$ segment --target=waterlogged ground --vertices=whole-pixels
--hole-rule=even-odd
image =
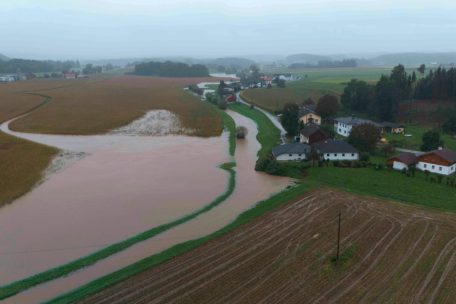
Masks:
[[[88,155],[52,176],[30,193],[6,208],[0,210],[0,230],[7,232],[0,234],[0,246],[4,254],[0,254],[0,284],[7,283],[64,263],[123,239],[186,214],[208,203],[223,192],[227,184],[227,173],[216,166],[230,160],[226,135],[205,139],[181,136],[163,136],[159,137],[115,135],[83,136],[60,136],[14,133],[2,125],[2,129],[15,135],[58,147],[65,150],[83,152]],[[221,205],[193,220],[110,257],[94,265],[65,277],[31,289],[7,300],[6,303],[31,303],[46,300],[179,243],[206,235],[224,226],[236,218],[238,214],[262,200],[283,189],[290,183],[289,179],[270,176],[253,171],[257,151],[261,147],[256,138],[257,131],[254,122],[234,112],[229,112],[237,124],[245,126],[250,130],[247,139],[237,142],[236,159],[237,184],[232,196]]]

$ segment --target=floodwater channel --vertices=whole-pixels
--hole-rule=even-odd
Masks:
[[[86,157],[55,174],[33,190],[10,205],[0,209],[0,285],[11,282],[65,263],[151,228],[185,215],[207,204],[225,191],[229,175],[217,166],[232,159],[228,154],[227,134],[213,138],[202,138],[182,136],[129,136],[121,135],[67,136],[34,134],[11,132],[5,123],[0,129],[10,134],[66,150],[89,153]],[[179,243],[207,235],[229,224],[241,213],[262,200],[282,190],[291,183],[291,179],[271,176],[253,171],[260,145],[256,138],[257,128],[253,121],[235,112],[227,111],[237,124],[247,127],[249,132],[246,139],[237,141],[235,158],[236,164],[236,186],[232,195],[222,204],[192,220],[167,231],[65,277],[37,286],[5,300],[5,303],[39,303],[76,288],[97,278],[115,271]]]

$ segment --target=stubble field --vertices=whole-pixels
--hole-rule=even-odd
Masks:
[[[81,303],[373,303],[420,303],[424,302],[451,303],[456,295],[456,291],[453,287],[456,281],[456,216],[358,196],[325,189],[312,192],[297,201],[287,204],[231,232],[192,251],[87,298]],[[340,209],[342,214],[341,257],[337,265],[331,260],[335,255],[337,232],[337,216]]]
[[[25,132],[80,135],[101,134],[125,125],[142,116],[149,110],[162,109],[170,111],[177,115],[185,128],[192,130],[194,136],[219,136],[223,127],[221,119],[213,109],[206,104],[200,102],[198,98],[181,89],[189,84],[201,82],[207,80],[202,78],[170,78],[130,77],[126,76],[95,81],[74,81],[74,85],[67,85],[45,91],[45,94],[52,98],[51,102],[46,106],[28,116],[13,122],[11,126],[13,130]]]

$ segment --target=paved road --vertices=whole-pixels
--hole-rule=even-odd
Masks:
[[[425,153],[421,151],[419,151],[413,150],[400,148],[396,148],[397,151],[401,152],[405,152],[412,153],[416,155],[420,155]]]
[[[280,130],[282,143],[287,143],[286,132],[282,125],[281,125],[280,121],[278,117],[274,115],[269,112],[258,107],[254,107],[258,110],[264,113],[279,130]],[[239,102],[247,105],[250,106],[250,103],[246,102],[248,101],[243,100],[239,93],[237,93],[237,101]]]

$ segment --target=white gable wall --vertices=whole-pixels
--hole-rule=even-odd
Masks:
[[[342,136],[347,137],[349,136],[352,128],[352,125],[348,125],[340,122],[336,122],[334,126],[336,133]]]
[[[334,161],[332,160],[358,160],[359,158],[359,154],[357,153],[324,153],[322,157],[326,160]]]
[[[277,160],[280,161],[288,161],[305,160],[306,158],[306,154],[304,153],[299,154],[297,153],[294,153],[290,154],[282,154],[276,157]]]

